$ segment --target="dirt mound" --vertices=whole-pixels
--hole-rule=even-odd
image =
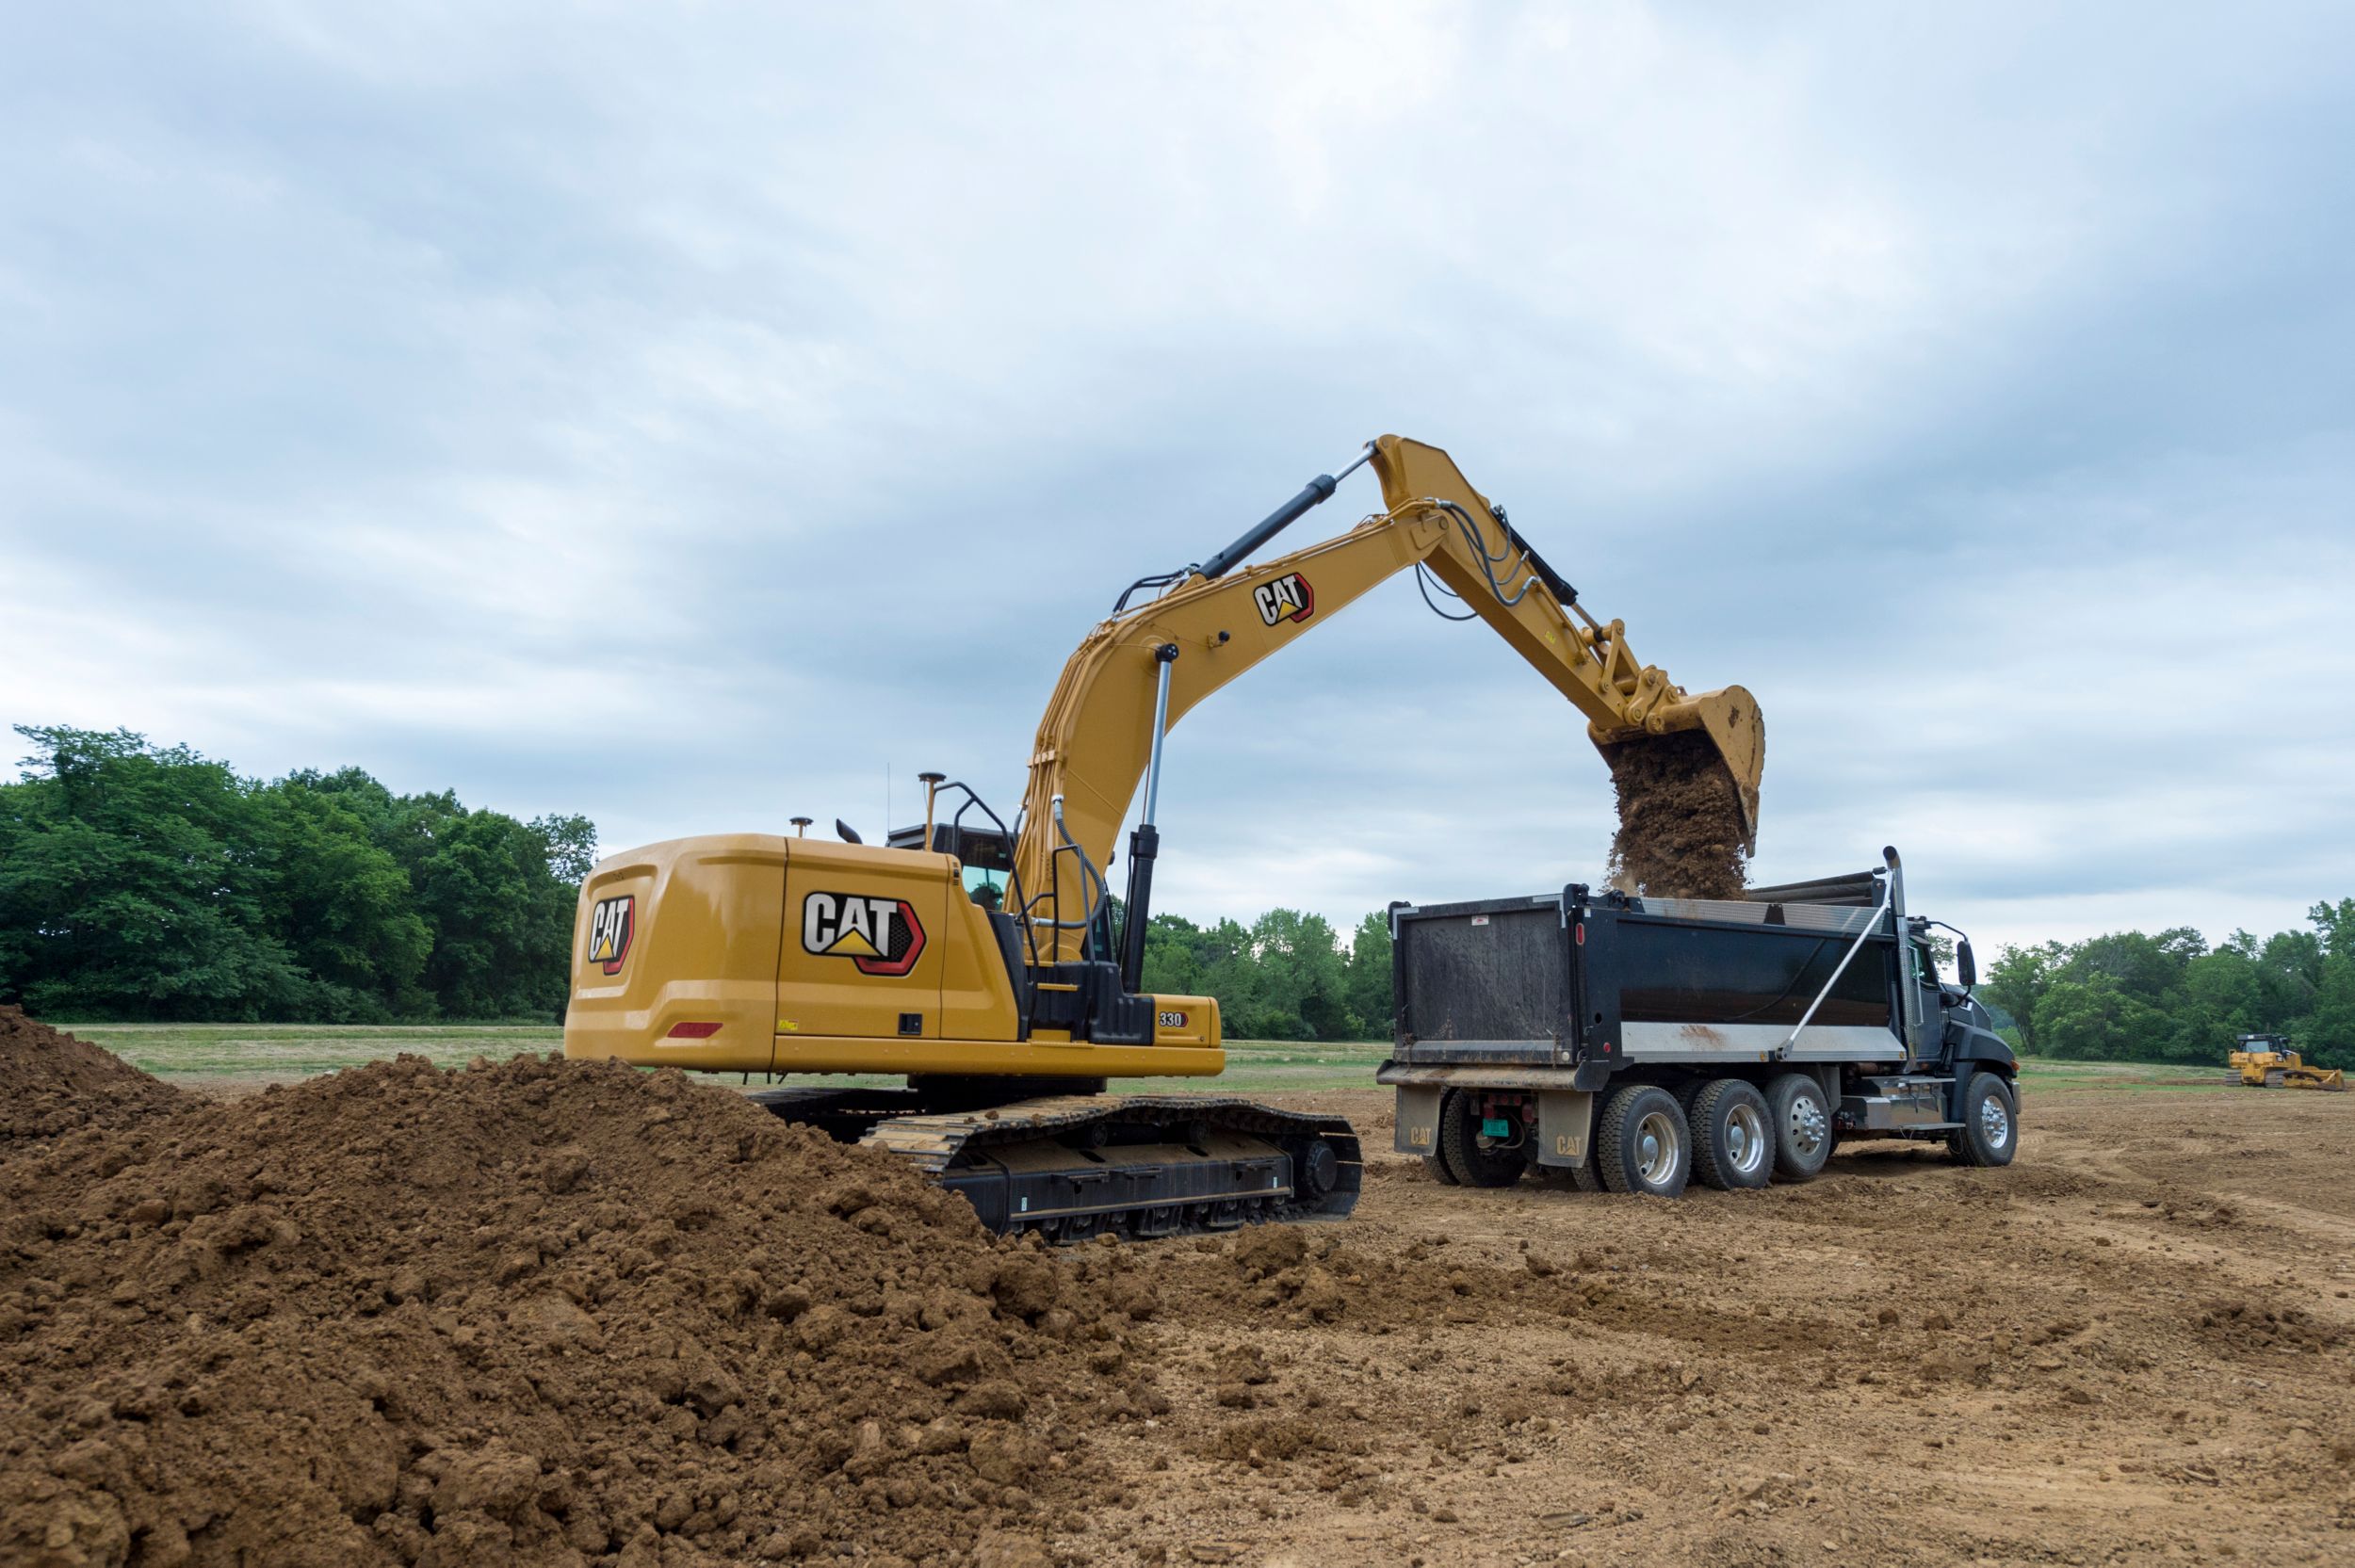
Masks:
[[[107,1051],[31,1019],[19,1007],[0,1005],[0,1145],[10,1140],[52,1137],[88,1125],[122,1126],[176,1107],[185,1098],[181,1091],[127,1064]]]
[[[1120,1247],[1057,1256],[989,1237],[966,1205],[885,1156],[840,1146],[676,1073],[530,1059],[454,1074],[408,1057],[135,1126],[26,1148],[0,1164],[0,1555],[8,1563],[614,1563],[647,1568],[833,1555],[963,1562],[994,1536],[990,1561],[1031,1562],[1047,1522],[1085,1511],[1106,1478],[1076,1434],[1156,1409],[1127,1340],[1156,1301]]]
[[[1740,898],[1747,882],[1738,789],[1713,742],[1701,732],[1681,732],[1617,744],[1607,749],[1619,819],[1608,867],[1611,883],[1634,892],[1667,897]]]

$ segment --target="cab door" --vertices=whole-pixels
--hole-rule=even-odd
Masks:
[[[935,853],[798,839],[789,841],[778,972],[776,1028],[779,1037],[937,1038],[950,857]]]

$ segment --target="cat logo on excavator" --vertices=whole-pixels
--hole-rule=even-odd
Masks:
[[[1264,623],[1272,627],[1284,621],[1304,622],[1314,612],[1314,592],[1304,574],[1294,572],[1270,580],[1254,589],[1255,603]]]
[[[847,957],[862,974],[880,977],[901,977],[909,974],[925,946],[926,936],[911,904],[902,899],[819,891],[808,894],[804,901],[803,934],[804,950],[815,955]]]
[[[619,973],[627,955],[634,933],[634,895],[603,899],[595,905],[592,916],[587,962],[598,964],[609,977]]]

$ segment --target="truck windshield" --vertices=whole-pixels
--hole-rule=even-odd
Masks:
[[[1912,945],[1918,976],[1923,983],[1934,986],[1941,984],[1937,965],[1935,953],[1925,943],[1916,942]]]

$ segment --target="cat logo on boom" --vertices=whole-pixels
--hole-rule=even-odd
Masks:
[[[1272,579],[1254,590],[1255,602],[1264,623],[1272,627],[1284,621],[1304,622],[1314,612],[1314,591],[1305,576],[1296,572]]]
[[[804,897],[802,926],[804,948],[812,955],[847,957],[863,975],[898,978],[909,974],[924,948],[926,937],[911,905],[905,900],[844,893],[812,892]]]

